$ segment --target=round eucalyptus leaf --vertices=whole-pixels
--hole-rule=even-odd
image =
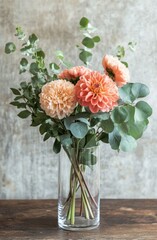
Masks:
[[[12,42],[8,42],[5,46],[5,53],[8,54],[9,54],[15,51],[16,49],[16,47],[14,43]]]
[[[87,124],[86,124],[82,122],[74,122],[76,123],[72,123],[70,126],[70,130],[74,137],[78,138],[82,138],[86,136],[84,135],[86,135],[88,131],[88,127]]]

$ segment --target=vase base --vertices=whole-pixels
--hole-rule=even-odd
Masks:
[[[83,225],[75,224],[76,225],[66,224],[58,223],[58,225],[61,229],[69,231],[86,231],[98,228],[99,226],[99,222],[96,224],[87,225]]]

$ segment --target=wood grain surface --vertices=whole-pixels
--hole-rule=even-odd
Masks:
[[[0,200],[0,240],[21,240],[25,239],[29,240],[40,239],[46,240],[47,239],[51,240],[55,239],[76,240],[94,240],[98,239],[111,240],[157,240],[157,200],[101,200],[101,223],[99,228],[94,230],[88,231],[72,232],[59,229],[57,223],[57,200]]]

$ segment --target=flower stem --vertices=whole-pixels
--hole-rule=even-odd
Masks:
[[[75,222],[75,198],[76,184],[76,180],[75,178],[73,189],[72,199],[71,212],[71,224],[74,224]]]
[[[87,219],[89,219],[89,215],[88,211],[85,200],[83,195],[82,194],[82,199],[84,207],[85,213],[86,220]]]

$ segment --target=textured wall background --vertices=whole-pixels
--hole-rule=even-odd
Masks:
[[[157,127],[156,94],[157,84],[156,80],[157,72],[157,16],[156,12],[157,6],[157,1],[149,0],[111,0],[89,0],[91,1],[83,0],[37,0],[33,1],[15,0],[0,0],[0,71],[1,75],[0,84],[0,198],[4,199],[23,198],[52,198],[57,197],[57,170],[58,156],[52,152],[52,140],[43,143],[37,128],[29,128],[29,121],[22,120],[16,117],[17,111],[8,104],[13,97],[8,87],[15,87],[21,79],[18,74],[17,64],[20,58],[15,55],[6,56],[3,52],[5,42],[12,40],[16,25],[20,25],[29,33],[35,32],[39,36],[41,45],[48,55],[48,60],[53,60],[53,52],[58,49],[63,50],[68,59],[73,59],[75,64],[79,64],[76,58],[75,44],[79,42],[79,33],[77,30],[79,19],[83,16],[90,18],[92,23],[98,27],[101,36],[103,40],[97,49],[97,53],[92,64],[94,69],[102,70],[101,63],[101,59],[106,52],[112,54],[115,48],[119,44],[125,44],[132,40],[137,41],[138,45],[137,50],[135,54],[129,53],[128,58],[132,79],[135,82],[141,81],[150,86],[151,94],[148,98],[149,103],[154,107],[154,113],[151,119],[151,123],[143,138],[138,142],[138,146],[135,152],[131,153],[117,153],[113,151],[106,145],[101,146],[101,196],[107,198],[157,198]]]

